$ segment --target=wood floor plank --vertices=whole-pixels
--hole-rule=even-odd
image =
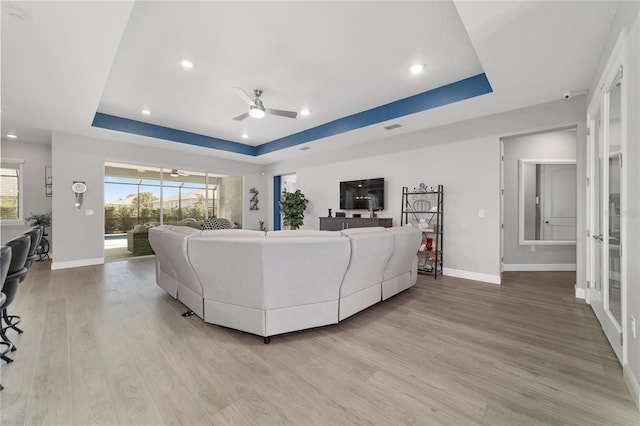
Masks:
[[[57,299],[46,302],[44,325],[40,342],[34,376],[29,398],[29,409],[25,424],[32,425],[71,424],[72,420],[71,408],[72,402],[70,375],[69,348],[67,328],[66,299]]]
[[[260,337],[205,323],[198,317],[181,317],[186,308],[156,285],[153,257],[50,272],[48,261],[36,263],[21,286],[11,310],[22,315],[25,334],[14,336],[20,349],[14,353],[15,363],[2,366],[2,381],[6,388],[0,395],[0,425],[55,424],[159,425],[163,424],[366,425],[414,424],[435,425],[639,425],[640,418],[622,378],[622,370],[589,305],[574,297],[575,274],[568,272],[505,273],[501,286],[447,277],[420,277],[416,286],[335,325],[276,336],[265,346]]]

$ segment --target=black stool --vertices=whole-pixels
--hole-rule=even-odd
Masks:
[[[6,300],[0,305],[2,312],[2,318],[6,324],[0,330],[0,337],[4,341],[11,343],[6,335],[6,331],[11,328],[20,333],[24,332],[16,326],[22,319],[18,316],[9,316],[7,313],[7,308],[13,301],[17,292],[18,286],[27,272],[26,264],[32,238],[28,235],[23,235],[14,238],[5,244],[11,248],[12,253],[7,276],[5,279],[2,291],[6,296]],[[14,344],[12,351],[17,350]]]
[[[29,269],[33,263],[38,257],[36,251],[40,244],[40,241],[42,237],[44,232],[42,227],[38,226],[34,226],[25,233],[25,235],[29,235],[31,243],[27,259],[25,266]],[[22,280],[27,276],[25,275]]]
[[[0,306],[5,303],[6,299],[6,295],[2,291],[4,284],[8,271],[10,265],[12,252],[11,248],[3,245],[0,249]],[[5,342],[4,340],[0,340],[0,347],[5,347],[7,348],[0,351],[0,359],[1,359],[8,363],[12,362],[13,360],[5,355],[14,347],[10,342]],[[0,382],[0,390],[5,389]]]

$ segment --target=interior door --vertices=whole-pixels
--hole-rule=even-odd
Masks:
[[[620,215],[622,202],[621,173],[622,162],[621,105],[622,73],[617,71],[604,87],[605,91],[602,97],[602,102],[588,114],[590,133],[589,147],[590,171],[591,236],[590,247],[591,266],[588,299],[617,357],[622,363],[622,308],[623,275],[622,270],[622,250],[623,246]]]
[[[576,169],[575,164],[543,164],[539,166],[542,168],[543,194],[542,200],[543,210],[542,218],[543,222],[541,227],[543,240],[563,240],[570,241],[575,240],[576,236]]]

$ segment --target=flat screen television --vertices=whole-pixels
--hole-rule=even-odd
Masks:
[[[345,210],[365,210],[378,211],[384,209],[384,178],[377,178],[373,179],[369,179],[349,181],[340,182],[340,209]]]

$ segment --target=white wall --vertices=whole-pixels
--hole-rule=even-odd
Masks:
[[[104,205],[104,162],[108,161],[173,168],[224,173],[234,175],[244,175],[243,206],[243,228],[248,229],[259,229],[259,220],[267,221],[265,210],[249,211],[249,188],[254,187],[264,194],[266,193],[261,166],[234,161],[157,148],[151,149],[147,147],[108,140],[102,140],[55,132],[52,139],[52,159],[54,180],[53,215],[54,245],[56,249],[51,269],[54,269],[103,263]],[[88,186],[81,209],[74,208],[75,198],[74,193],[70,190],[73,181],[84,181]]]
[[[604,48],[601,53],[598,71],[593,75],[590,96],[598,91],[597,83],[604,69],[615,44],[623,28],[627,29],[626,63],[624,74],[628,92],[627,101],[627,119],[625,127],[627,137],[626,162],[623,158],[623,172],[626,176],[627,189],[623,195],[627,201],[627,207],[623,214],[625,220],[624,237],[625,245],[623,262],[626,266],[626,321],[624,355],[624,373],[625,379],[637,405],[640,407],[640,318],[640,249],[640,193],[637,186],[640,181],[640,112],[640,2],[622,2],[610,31]],[[629,326],[632,317],[636,318],[637,335],[633,337]]]
[[[504,270],[527,270],[523,265],[531,265],[528,270],[553,270],[562,265],[576,265],[576,245],[535,245],[535,252],[531,252],[529,245],[519,245],[519,159],[576,160],[576,131],[556,131],[531,135],[508,137],[503,139],[504,144]]]
[[[441,127],[374,141],[360,146],[346,148],[339,153],[340,159],[336,159],[337,153],[319,154],[300,159],[275,163],[266,167],[267,182],[275,175],[296,172],[298,186],[311,202],[306,213],[304,228],[318,229],[320,216],[326,216],[328,208],[339,210],[339,181],[384,176],[386,185],[385,211],[379,213],[379,217],[392,217],[395,224],[399,224],[402,186],[413,187],[422,182],[428,185],[443,184],[445,188],[444,215],[444,253],[445,273],[490,282],[500,282],[500,163],[500,137],[574,125],[584,129],[585,104],[583,96],[565,101],[559,101]],[[485,210],[485,218],[478,218],[478,210]],[[271,186],[270,203],[274,199]],[[269,219],[272,226],[273,217],[270,213]],[[584,137],[584,131],[577,136]]]
[[[23,205],[22,218],[35,214],[48,213],[52,211],[52,198],[45,195],[45,165],[51,165],[51,145],[22,142],[18,140],[2,140],[0,150],[1,157],[5,158],[25,160],[22,168],[23,176]],[[0,231],[0,236],[2,245],[17,235],[22,234],[29,229],[29,225],[6,225],[2,224]],[[50,244],[50,251],[54,251],[54,245]],[[51,235],[51,228],[47,228],[47,232]]]

